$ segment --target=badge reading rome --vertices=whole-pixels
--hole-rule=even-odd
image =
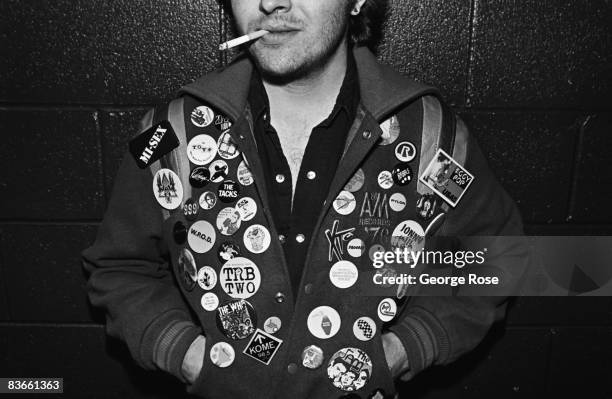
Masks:
[[[252,358],[268,366],[280,347],[283,341],[259,329],[258,328],[252,337],[249,343],[244,350],[243,353]]]
[[[426,168],[419,180],[433,190],[438,195],[453,207],[457,205],[473,181],[475,177],[460,165],[449,155],[440,148],[432,160]]]
[[[129,146],[129,150],[136,162],[139,168],[144,169],[171,151],[179,146],[179,141],[171,125],[167,120],[163,120],[130,141]]]

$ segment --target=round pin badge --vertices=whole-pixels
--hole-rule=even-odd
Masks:
[[[212,182],[217,183],[223,181],[227,177],[229,172],[229,168],[227,164],[224,160],[216,160],[209,166],[210,178]]]
[[[242,221],[248,221],[252,220],[255,216],[257,212],[257,205],[255,201],[250,197],[245,197],[238,200],[235,207],[239,213]]]
[[[198,202],[197,202],[191,198],[187,200],[183,206],[183,213],[185,217],[188,221],[196,221],[199,210],[199,206]]]
[[[404,210],[407,204],[407,201],[405,196],[401,193],[394,193],[389,199],[389,205],[392,210],[396,212],[400,212]]]
[[[213,209],[217,202],[217,199],[216,194],[210,191],[205,191],[199,198],[199,204],[202,209],[208,210]]]
[[[403,141],[398,144],[395,148],[395,155],[397,159],[401,162],[411,162],[416,156],[416,148],[414,144],[408,141]]]
[[[267,319],[264,324],[264,331],[270,334],[274,334],[279,331],[282,325],[281,319],[279,317],[273,316]]]
[[[182,245],[186,243],[187,239],[187,229],[184,223],[180,221],[178,221],[174,224],[173,229],[173,236],[174,240],[177,245]]]
[[[358,191],[363,187],[365,180],[365,175],[362,169],[358,169],[357,171],[351,178],[344,188],[345,191],[353,192],[353,193]]]
[[[393,186],[394,182],[393,178],[393,174],[389,171],[384,170],[379,173],[377,180],[380,187],[386,190],[391,188]]]
[[[234,340],[240,340],[248,337],[256,331],[257,319],[254,309],[250,303],[244,300],[238,300],[229,302],[217,308],[216,317],[217,326],[222,333],[228,338]]]
[[[232,123],[230,119],[226,116],[225,115],[217,114],[214,119],[215,126],[221,130],[221,131],[225,131],[231,128],[232,127]]]
[[[229,343],[223,342],[216,342],[212,347],[210,353],[210,358],[212,363],[218,367],[223,368],[229,367],[233,363],[235,359],[235,352],[233,348]]]
[[[226,207],[219,212],[217,216],[216,223],[217,227],[221,234],[226,236],[230,236],[236,233],[239,229],[241,225],[240,213],[236,209],[232,207]]]
[[[203,266],[198,272],[197,277],[197,281],[199,285],[202,289],[207,291],[213,289],[217,282],[217,273],[212,267],[208,266]]]
[[[347,245],[347,251],[349,255],[355,258],[359,258],[360,257],[364,254],[366,249],[364,241],[358,238],[353,238]]]
[[[322,339],[327,339],[332,337],[338,333],[341,325],[341,318],[337,311],[331,307],[327,306],[320,306],[311,311],[307,319],[307,326],[311,334],[317,338]]]
[[[169,169],[160,169],[155,175],[153,181],[153,189],[154,195],[158,203],[164,208],[168,210],[173,210],[179,208],[183,200],[183,187],[179,177],[175,172]]]
[[[223,264],[229,260],[233,259],[237,257],[241,256],[241,252],[239,246],[232,242],[227,241],[222,243],[219,247],[217,252],[219,261]]]
[[[384,146],[389,145],[395,142],[399,136],[400,132],[400,128],[399,121],[396,115],[395,115],[390,118],[384,121],[380,126],[381,130],[382,130],[381,141],[378,145]]]
[[[439,207],[439,199],[436,195],[432,194],[423,194],[417,201],[416,207],[418,216],[425,221],[429,221],[437,212]]]
[[[323,350],[319,347],[314,345],[310,345],[303,349],[301,357],[302,361],[302,365],[307,368],[313,370],[319,368],[323,364],[324,358],[324,354]]]
[[[189,184],[194,188],[202,188],[206,186],[210,181],[210,172],[207,167],[203,166],[199,166],[193,169],[189,175]]]
[[[214,113],[209,107],[205,106],[199,106],[194,108],[191,114],[191,123],[197,127],[207,127],[213,122],[214,118]]]
[[[355,322],[353,326],[353,333],[358,340],[363,341],[368,341],[372,339],[377,331],[376,324],[371,318],[367,317],[359,317]]]
[[[216,310],[219,305],[219,300],[217,295],[211,292],[209,292],[204,294],[201,298],[201,304],[202,308],[206,311],[212,311]]]
[[[397,225],[392,233],[391,242],[392,250],[394,251],[398,249],[402,251],[406,250],[416,252],[424,248],[425,242],[425,233],[421,225],[415,221],[411,220],[406,220]]]
[[[228,160],[236,158],[240,153],[231,135],[228,130],[222,133],[217,141],[218,153],[221,158]]]
[[[197,271],[195,259],[192,253],[187,249],[183,248],[179,254],[177,265],[179,278],[184,288],[188,291],[192,291],[195,286],[197,277]]]
[[[339,193],[339,194],[333,202],[333,208],[341,215],[348,215],[354,211],[356,207],[356,201],[355,197],[351,192],[347,191],[343,191]]]
[[[397,185],[402,186],[406,186],[411,182],[413,177],[412,173],[412,169],[410,167],[407,163],[400,163],[395,166],[392,171],[393,180]]]
[[[384,322],[388,322],[392,320],[395,316],[397,312],[397,305],[395,301],[391,298],[385,298],[379,303],[377,312],[380,319]]]
[[[350,261],[343,260],[337,262],[330,268],[329,275],[330,280],[334,286],[338,288],[345,289],[350,287],[354,285],[358,278],[358,270],[356,266]]]
[[[265,252],[268,248],[271,242],[271,237],[269,232],[265,226],[257,224],[249,227],[245,230],[243,238],[244,245],[249,251],[253,253],[258,254]]]
[[[327,371],[328,377],[332,382],[335,387],[347,392],[351,392],[359,390],[365,386],[371,377],[372,373],[372,363],[368,354],[362,350],[357,348],[348,347],[341,349],[332,355],[329,361]]]
[[[254,181],[253,176],[250,170],[247,166],[244,160],[242,161],[241,161],[237,169],[237,178],[240,184],[244,186],[250,186]]]
[[[200,166],[209,164],[215,157],[217,153],[217,142],[210,136],[203,133],[192,138],[187,145],[187,155],[190,162]]]
[[[214,228],[209,222],[202,220],[196,222],[189,228],[188,241],[189,246],[194,252],[202,254],[211,250],[216,240],[216,234]]]
[[[376,244],[371,246],[368,252],[368,255],[371,261],[374,261],[375,259],[375,254],[385,252],[385,248],[381,245],[380,244]]]
[[[229,203],[233,202],[237,200],[240,194],[240,189],[239,185],[235,182],[230,180],[224,180],[220,185],[218,189],[218,197],[221,201],[225,203]]]
[[[223,265],[219,273],[219,278],[220,284],[224,291],[231,297],[237,299],[247,299],[254,295],[259,290],[261,282],[261,275],[259,269],[255,263],[248,259],[243,257],[238,257],[229,260]]]

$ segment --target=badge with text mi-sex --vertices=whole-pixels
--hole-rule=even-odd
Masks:
[[[361,349],[348,347],[341,349],[334,354],[330,359],[327,370],[328,377],[332,382],[335,387],[345,391],[350,392],[359,390],[365,386],[371,377],[372,373],[372,363],[368,354]]]
[[[268,366],[280,347],[283,341],[280,339],[268,334],[260,329],[257,330],[244,350],[243,353],[252,358]]]
[[[334,308],[327,306],[319,306],[311,311],[307,319],[307,326],[311,334],[317,338],[322,339],[327,339],[332,337],[337,334],[340,329],[341,323],[341,319],[339,313]]]
[[[449,155],[440,148],[421,176],[420,181],[422,182],[453,207],[457,205],[467,190],[474,180],[474,176],[460,165]]]
[[[238,301],[233,301],[218,307],[216,316],[217,326],[225,336],[233,340],[238,340],[245,339],[253,333],[257,324],[257,320],[255,312],[251,304],[243,299]]]
[[[176,209],[181,205],[183,198],[183,187],[179,177],[175,172],[169,169],[160,169],[155,175],[153,182],[153,192],[158,203],[164,208],[168,210],[172,210]]]
[[[136,162],[139,168],[144,169],[179,146],[179,141],[170,123],[166,119],[155,125],[130,141],[129,146],[129,150]]]
[[[259,289],[261,282],[261,275],[258,267],[249,259],[242,257],[238,257],[229,260],[224,264],[219,273],[220,277],[220,283],[224,291],[231,297],[237,299],[247,299],[254,295]]]

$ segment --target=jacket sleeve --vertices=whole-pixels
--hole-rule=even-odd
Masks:
[[[91,303],[105,311],[107,333],[124,341],[127,345],[133,358],[141,367],[151,370],[159,368],[172,374],[185,382],[181,372],[182,361],[189,346],[202,331],[194,322],[187,305],[173,279],[172,272],[169,267],[168,250],[162,238],[162,212],[153,195],[152,186],[153,177],[150,169],[139,169],[131,155],[127,154],[124,158],[116,178],[108,207],[93,245],[82,252],[83,266],[88,275],[87,292]]]
[[[453,361],[479,344],[495,321],[504,319],[508,295],[514,294],[527,265],[526,248],[522,240],[518,239],[500,238],[493,246],[496,251],[489,251],[485,264],[480,266],[478,275],[494,274],[515,282],[495,292],[495,296],[478,296],[467,293],[443,296],[429,296],[421,295],[411,297],[395,323],[388,329],[400,337],[408,358],[409,370],[399,378],[408,381],[425,368],[434,365],[444,365]],[[460,241],[471,236],[519,236],[523,234],[522,222],[516,205],[494,177],[474,137],[468,135],[466,140],[467,150],[465,168],[474,175],[475,179],[456,208],[449,211],[444,222],[436,235],[443,237],[456,238]]]

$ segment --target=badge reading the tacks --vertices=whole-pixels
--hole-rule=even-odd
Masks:
[[[129,146],[129,150],[137,164],[139,168],[144,169],[179,146],[179,141],[174,132],[170,123],[166,120],[164,120],[155,125],[130,141]]]
[[[194,108],[191,114],[191,123],[197,127],[207,127],[213,122],[214,118],[214,113],[209,107],[205,106],[199,106]]]
[[[329,379],[331,380],[334,386],[344,391],[350,392],[359,390],[365,386],[369,380],[372,374],[372,363],[369,355],[362,350],[357,348],[343,348],[335,353],[330,359],[327,370]]]
[[[343,191],[339,193],[339,194],[333,202],[333,207],[336,211],[338,213],[342,215],[348,215],[354,211],[356,207],[356,201],[355,197],[351,192],[347,191]]]
[[[226,293],[231,297],[237,299],[247,299],[254,295],[258,290],[261,283],[261,275],[258,267],[249,259],[241,257],[237,257],[229,260],[224,264],[219,273],[221,286]]]
[[[187,154],[188,158],[193,164],[201,166],[209,164],[215,157],[217,153],[217,143],[210,135],[202,134],[194,137],[189,141],[187,148]]]
[[[221,201],[225,203],[229,203],[233,202],[237,200],[240,194],[240,188],[237,183],[230,180],[224,180],[220,185],[218,189],[218,197]]]
[[[240,153],[231,135],[228,130],[221,134],[217,142],[218,149],[218,153],[221,158],[229,160],[237,157]]]
[[[153,182],[153,192],[158,203],[164,208],[170,210],[176,209],[181,205],[183,198],[183,187],[179,177],[176,173],[169,169],[160,169],[155,175]]]
[[[420,178],[420,181],[430,188],[445,201],[455,208],[473,181],[475,177],[460,165],[449,155],[440,148]]]
[[[307,320],[307,326],[311,334],[317,338],[322,339],[327,339],[336,335],[340,328],[341,324],[341,318],[337,311],[331,307],[327,306],[319,306],[311,311]]]
[[[179,279],[187,291],[192,291],[195,286],[197,277],[197,270],[195,260],[191,252],[187,249],[183,248],[179,255],[177,264],[178,268]]]
[[[268,366],[280,347],[283,341],[257,328],[257,330],[244,350],[243,353],[252,358]]]
[[[253,253],[258,254],[265,252],[268,248],[271,242],[271,237],[269,231],[264,226],[256,224],[251,226],[245,230],[243,240],[245,246],[249,251]]]
[[[255,312],[251,304],[244,300],[230,302],[217,308],[217,326],[225,336],[233,340],[238,340],[245,339],[253,333],[257,324],[257,320]]]

